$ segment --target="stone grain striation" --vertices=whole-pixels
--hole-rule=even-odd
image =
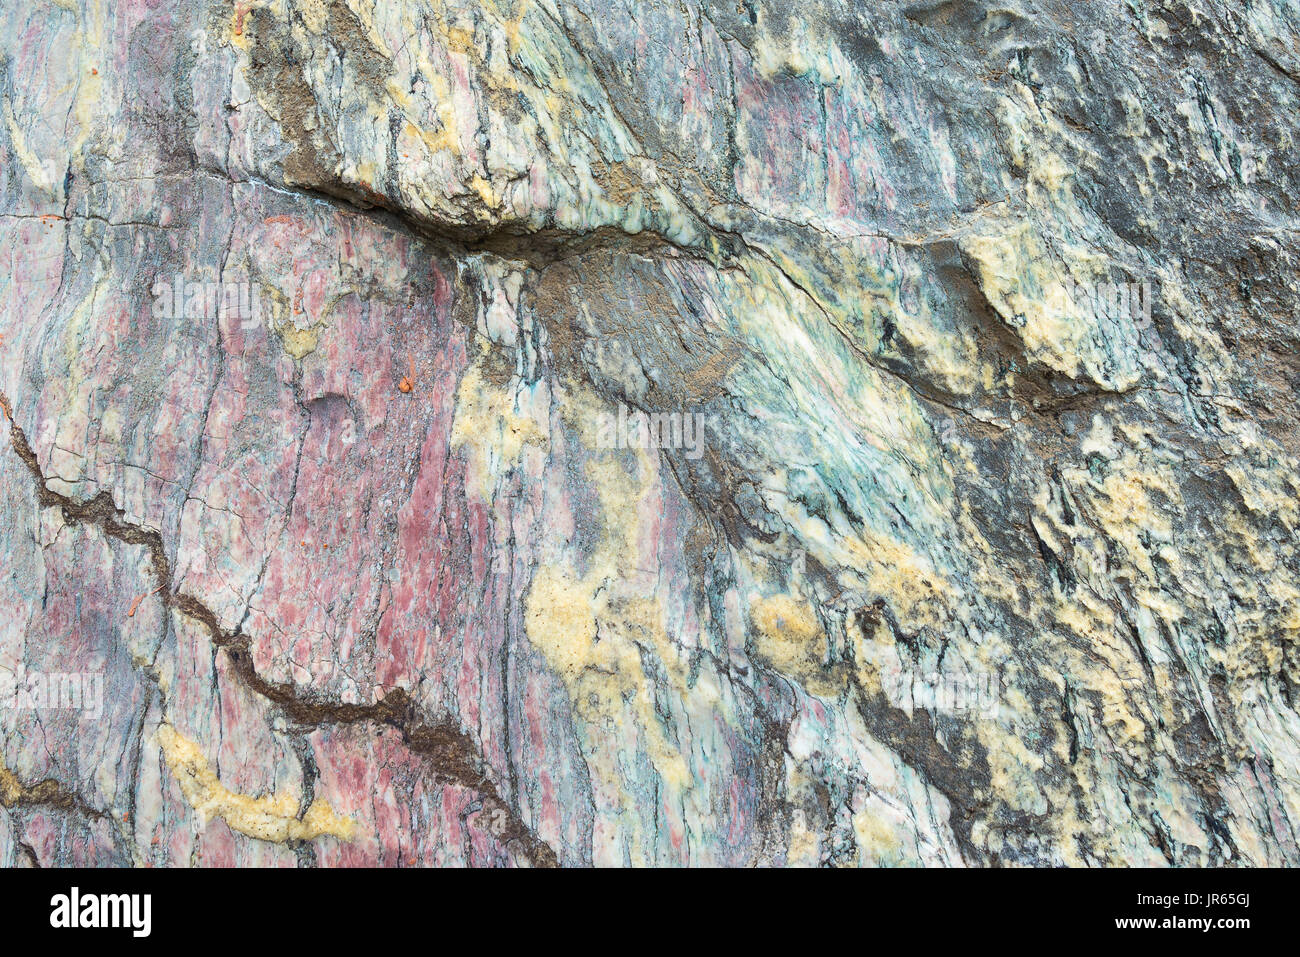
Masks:
[[[1296,865],[1300,815],[1300,417],[1300,12],[1288,1],[808,0],[269,0],[7,4],[0,36],[0,540],[0,676],[92,674],[102,679],[102,714],[9,697],[0,706],[0,865]],[[702,415],[703,442],[607,442],[603,427],[644,414]],[[1151,289],[1145,311],[1076,295],[1100,283]],[[242,311],[183,294],[194,283],[238,290]]]

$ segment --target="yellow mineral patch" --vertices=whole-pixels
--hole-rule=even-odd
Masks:
[[[1171,540],[1172,528],[1166,508],[1157,506],[1152,497],[1153,492],[1172,505],[1180,504],[1181,496],[1176,483],[1166,468],[1150,468],[1138,454],[1130,450],[1112,464],[1103,480],[1098,482],[1082,469],[1067,469],[1062,472],[1071,482],[1077,482],[1080,495],[1086,500],[1089,512],[1101,525],[1110,539],[1122,545],[1132,565],[1150,580],[1155,580],[1156,572],[1151,558],[1160,543]],[[1144,536],[1154,540],[1149,548],[1143,541]]]
[[[1011,806],[1037,814],[1046,814],[1049,804],[1034,775],[1044,767],[1043,759],[1028,748],[1014,730],[1007,731],[1003,725],[990,722],[977,722],[975,726],[977,734],[985,748],[991,777],[990,787],[992,792]]]
[[[970,395],[982,378],[980,367],[976,365],[977,349],[974,339],[967,330],[950,331],[938,327],[925,316],[918,316],[901,308],[892,315],[897,335],[915,351],[927,371],[948,390],[957,395]]]
[[[176,778],[184,797],[205,824],[214,817],[222,819],[235,831],[260,840],[277,843],[293,840],[309,841],[326,835],[348,841],[355,835],[355,821],[338,816],[326,800],[316,799],[301,818],[297,817],[299,802],[293,795],[281,792],[272,796],[256,798],[233,792],[224,786],[197,744],[183,736],[168,724],[161,724],[156,736],[168,767]]]
[[[640,648],[643,641],[665,657],[665,667],[680,679],[681,670],[663,628],[662,609],[657,599],[624,601],[610,595],[618,582],[609,580],[607,565],[598,564],[582,578],[565,568],[543,567],[536,572],[526,602],[526,628],[529,639],[568,688],[575,714],[590,726],[620,730],[617,738],[644,749],[662,780],[678,795],[693,787],[690,771],[679,746],[669,738],[657,713],[653,685],[644,671]],[[622,802],[633,799],[623,791],[620,761],[615,750],[601,749],[588,756],[589,767]]]
[[[521,43],[521,32],[524,19],[530,6],[531,0],[518,0],[516,14],[505,22],[506,32],[509,48],[512,54],[519,51]]]
[[[718,692],[715,682],[689,681],[686,654],[668,632],[663,586],[653,568],[643,568],[642,540],[646,529],[657,520],[658,466],[648,450],[598,451],[587,460],[585,473],[598,499],[599,541],[578,572],[568,557],[537,569],[526,599],[525,621],[528,638],[568,689],[572,707],[585,729],[584,756],[604,801],[618,805],[618,816],[637,814],[638,797],[626,789],[627,764],[639,750],[650,760],[667,791],[680,801],[693,801],[694,780],[687,758],[688,742],[678,740],[660,709],[666,705],[656,678],[669,688],[670,713],[717,708]],[[560,388],[560,411],[580,436],[591,432],[602,404],[589,390]],[[626,833],[635,854],[642,853],[640,833],[634,828]]]
[[[279,338],[285,353],[296,360],[301,360],[317,349],[326,326],[322,317],[313,322],[298,306],[295,320],[295,306],[289,296],[274,286],[262,282],[260,286],[263,302],[270,302],[269,326]]]
[[[550,440],[546,405],[526,389],[515,391],[513,378],[506,384],[496,384],[486,379],[481,362],[470,366],[463,375],[458,391],[451,438],[451,448],[464,448],[472,470],[479,480],[479,489],[485,501],[489,500],[497,479],[517,463],[527,446],[545,447]]]
[[[853,568],[864,578],[867,591],[888,601],[899,621],[910,630],[925,626],[940,627],[948,618],[944,596],[951,592],[951,586],[944,577],[936,572],[925,558],[905,543],[864,528],[861,539],[846,538],[845,545],[852,557],[847,567]],[[847,582],[845,587],[855,587]]]
[[[796,808],[792,815],[786,862],[790,867],[817,867],[820,861],[820,844],[819,835],[809,827],[806,812],[801,808]]]
[[[293,0],[292,6],[294,10],[301,18],[308,30],[317,35],[321,35],[324,31],[328,20],[328,9],[324,0]]]
[[[102,59],[107,59],[111,45],[105,38],[104,17],[106,6],[93,3],[87,5],[88,19],[78,31],[79,73],[72,110],[77,122],[77,133],[71,145],[71,154],[80,163],[84,162],[81,151],[93,133],[103,134],[101,120],[104,114],[102,99],[104,74],[99,69]],[[102,141],[97,147],[103,148]]]
[[[1061,157],[1052,152],[1040,156],[1033,166],[1030,179],[1031,187],[1036,186],[1045,188],[1049,194],[1062,192],[1067,179],[1073,176],[1073,172]]]
[[[800,597],[784,593],[756,599],[751,606],[750,615],[754,636],[754,650],[756,657],[782,674],[798,679],[810,692],[820,695],[832,695],[839,689],[829,678],[829,669],[826,663],[828,645],[821,625],[809,603]]]
[[[9,807],[16,803],[23,796],[24,790],[17,778],[1,760],[0,762],[0,804]]]
[[[793,642],[802,647],[822,639],[822,629],[809,603],[789,595],[776,595],[755,601],[751,614],[752,621],[762,636],[785,643]]]
[[[1027,171],[1027,198],[1032,206],[1051,211],[1057,206],[1073,206],[1074,200],[1067,183],[1073,176],[1073,169],[1049,146],[1065,140],[1064,127],[1052,114],[1040,107],[1029,86],[1013,80],[1014,96],[1005,97],[999,105],[998,118],[1007,133],[1007,146],[1013,166]]]
[[[491,184],[480,175],[474,174],[471,179],[469,185],[487,207],[494,208],[499,205],[500,201]]]
[[[1279,519],[1289,531],[1293,531],[1300,522],[1300,484],[1296,478],[1300,471],[1294,459],[1282,461],[1283,468],[1264,470],[1244,467],[1239,463],[1230,464],[1223,470],[1233,482],[1247,507],[1254,512]]]
[[[561,569],[542,567],[534,575],[527,602],[526,621],[529,640],[543,653],[552,669],[567,681],[576,680],[584,670],[610,657],[610,648],[600,649],[596,636],[596,618],[597,612],[589,586]]]
[[[438,114],[443,126],[435,133],[408,121],[402,129],[408,138],[418,138],[431,156],[446,150],[457,156],[461,150],[459,138],[454,126],[455,117],[450,101],[450,90],[443,78],[439,77],[433,85],[445,99],[440,102]]]
[[[794,76],[812,76],[823,85],[838,85],[844,71],[851,68],[835,43],[822,29],[804,18],[790,17],[786,25],[784,38],[777,38],[766,23],[766,15],[760,11],[758,27],[752,46],[755,70],[767,80],[784,73]]]
[[[1068,296],[1062,276],[1049,267],[1052,262],[1032,223],[1027,220],[1000,234],[970,236],[960,243],[976,263],[985,293],[1009,322],[1020,323],[1018,330],[1030,356],[1070,376],[1077,375],[1080,363],[1079,351],[1080,323],[1070,321],[1075,310]]]
[[[278,330],[286,353],[296,360],[300,360],[316,350],[319,346],[320,334],[320,326],[315,326],[304,329],[293,326],[287,326]]]
[[[1116,348],[1115,331],[1089,309],[1082,308],[1068,292],[1074,283],[1089,285],[1108,276],[1108,259],[1087,244],[1069,238],[1088,234],[1092,216],[1077,203],[1070,184],[1075,170],[1056,150],[1072,142],[1072,136],[1048,106],[1041,106],[1025,84],[1013,83],[1015,94],[1004,98],[998,110],[1012,164],[1026,171],[1026,198],[1033,214],[1024,220],[1004,222],[997,231],[982,230],[959,241],[963,249],[976,262],[984,293],[1009,325],[1017,330],[1031,359],[1074,378],[1084,371],[1096,383],[1119,390],[1133,386],[1140,378],[1136,360],[1128,348]],[[1099,159],[1091,153],[1073,159],[1099,170]],[[1048,248],[1047,236],[1056,237]]]
[[[3,111],[7,129],[14,151],[31,181],[36,187],[52,196],[54,195],[54,186],[53,165],[43,163],[27,146],[25,137],[14,116],[10,99],[7,95],[3,101]]]
[[[855,812],[852,817],[852,825],[857,845],[864,859],[860,862],[868,866],[890,865],[899,863],[902,856],[903,844],[903,837],[898,828],[887,820],[877,809],[868,807]]]

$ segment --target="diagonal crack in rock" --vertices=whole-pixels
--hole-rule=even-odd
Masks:
[[[504,822],[497,835],[504,846],[517,843],[532,866],[558,866],[558,858],[553,848],[529,828],[484,770],[484,761],[474,741],[450,720],[429,720],[404,689],[393,689],[371,704],[338,703],[306,695],[291,684],[268,681],[254,667],[248,636],[224,631],[215,613],[195,596],[174,590],[170,563],[160,532],[128,522],[106,489],[81,502],[51,490],[25,432],[15,419],[9,397],[0,391],[0,408],[9,423],[12,448],[32,477],[40,506],[60,509],[68,522],[94,525],[109,536],[123,542],[144,547],[149,553],[163,603],[205,626],[214,645],[222,650],[246,687],[275,705],[295,724],[306,727],[371,723],[387,725],[399,730],[407,747],[427,760],[435,776],[481,794],[486,811],[503,811]],[[103,814],[87,807],[63,787],[47,781],[30,788],[20,788],[7,777],[0,777],[0,795],[10,807],[10,791],[17,795],[13,803],[41,803],[81,809],[97,817]]]

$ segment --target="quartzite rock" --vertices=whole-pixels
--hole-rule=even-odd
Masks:
[[[0,707],[0,864],[145,864],[1300,864],[1298,433],[1300,13],[1285,0],[1042,0],[783,4],[766,0],[286,0],[59,3],[9,5],[0,16],[0,387],[8,414],[0,472],[0,672],[19,688]],[[668,428],[646,442],[643,415],[703,425],[698,444]],[[53,692],[72,677],[98,714]]]

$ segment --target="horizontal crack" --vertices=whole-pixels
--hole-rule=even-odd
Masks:
[[[426,244],[458,261],[483,252],[541,270],[554,263],[579,256],[598,248],[617,248],[644,254],[668,250],[681,256],[708,261],[706,251],[679,243],[660,232],[648,229],[630,233],[614,225],[606,224],[584,229],[570,229],[559,227],[534,228],[522,222],[506,221],[487,226],[469,227],[419,216],[381,197],[365,198],[344,188],[328,188],[320,185],[284,184],[256,177],[236,178],[218,167],[197,165],[195,172],[238,185],[255,187],[324,204],[342,214],[360,217]]]

